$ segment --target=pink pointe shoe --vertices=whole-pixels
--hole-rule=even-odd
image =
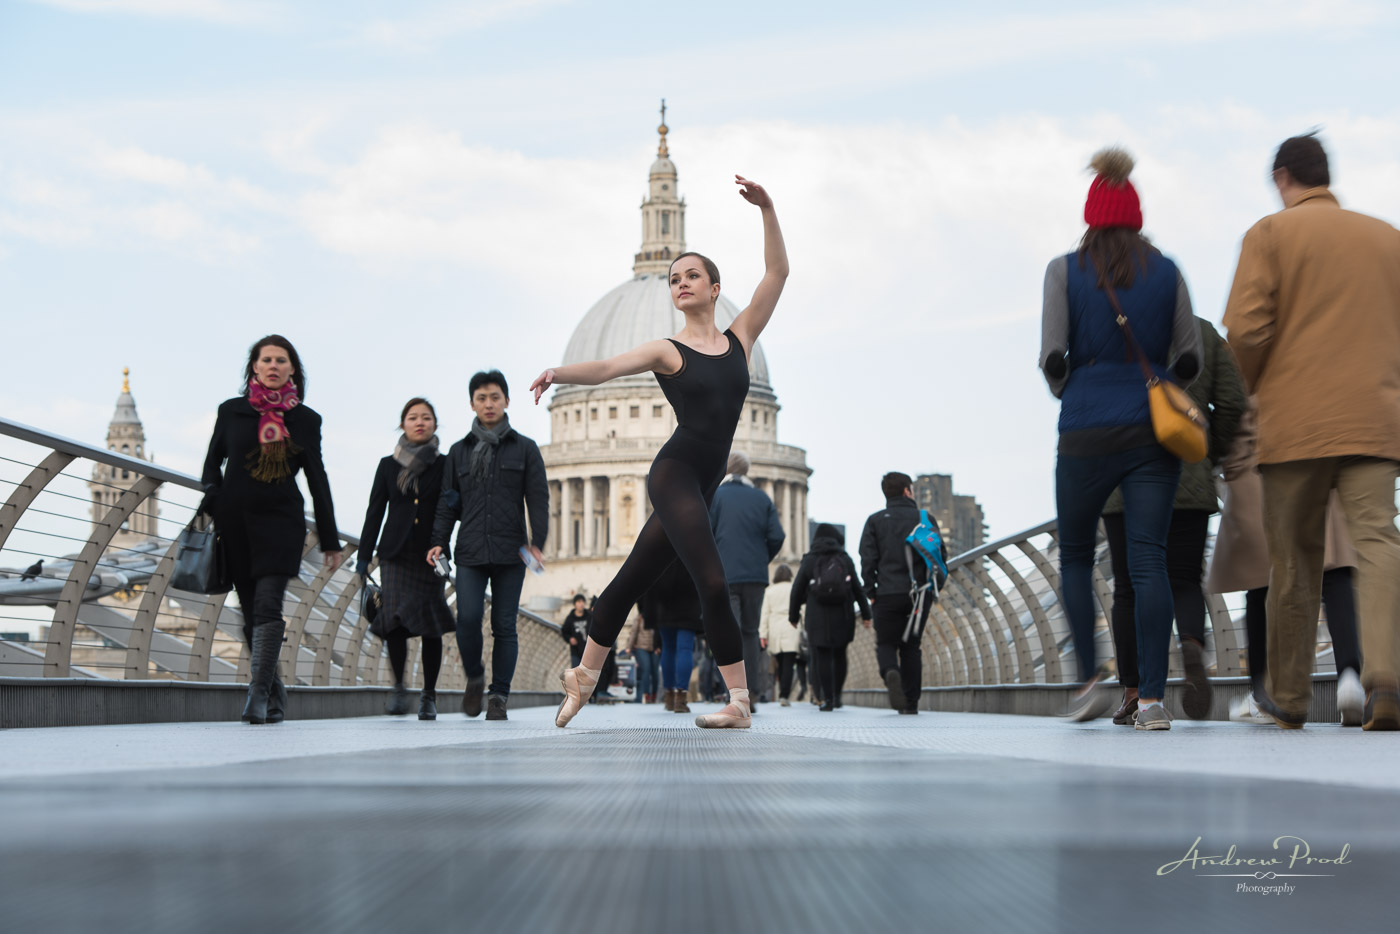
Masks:
[[[751,727],[752,721],[748,690],[743,688],[734,688],[729,691],[730,702],[719,713],[698,715],[695,720],[697,727],[715,729],[747,729]]]
[[[556,714],[555,723],[557,727],[565,727],[580,711],[588,701],[596,686],[600,671],[591,671],[581,666],[574,668],[566,669],[560,676],[561,685],[565,696]]]

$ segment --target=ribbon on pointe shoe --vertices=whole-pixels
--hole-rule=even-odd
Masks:
[[[567,669],[560,674],[560,681],[565,696],[557,712],[555,721],[557,727],[565,727],[587,702],[596,687],[601,674],[601,669],[588,669],[581,665],[575,668]]]
[[[715,714],[704,714],[696,717],[696,725],[702,728],[749,728],[752,723],[750,703],[750,691],[746,688],[730,688],[728,706],[740,711],[739,715],[726,713],[722,710]]]

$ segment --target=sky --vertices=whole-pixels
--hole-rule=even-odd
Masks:
[[[5,349],[0,415],[73,438],[101,444],[126,365],[151,450],[162,465],[198,474],[218,403],[237,392],[249,342],[272,330],[291,337],[306,364],[307,403],[324,416],[326,456],[342,530],[357,531],[377,460],[392,449],[402,401],[420,393],[437,403],[445,443],[467,432],[469,374],[499,366],[511,382],[513,424],[542,443],[549,441],[548,413],[524,391],[540,370],[558,363],[573,328],[598,298],[631,275],[661,97],[667,99],[670,149],[687,203],[688,245],[718,260],[728,295],[742,308],[762,272],[761,223],[733,189],[734,172],[762,181],[773,196],[789,248],[792,276],[762,343],[782,409],[779,440],[808,450],[811,517],[856,528],[879,505],[882,472],[953,473],[956,491],[979,498],[994,538],[1052,519],[1057,407],[1036,369],[1043,269],[1080,237],[1089,155],[1109,143],[1133,152],[1147,235],[1182,266],[1199,315],[1218,324],[1244,230],[1279,206],[1267,178],[1274,147],[1287,136],[1320,128],[1342,205],[1400,222],[1400,4],[1360,2],[977,3],[710,3],[700,6],[557,0],[374,3],[361,0],[0,0],[0,311]]]

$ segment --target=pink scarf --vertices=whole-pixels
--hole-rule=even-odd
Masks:
[[[279,482],[289,478],[296,472],[290,458],[300,451],[292,444],[284,419],[284,414],[301,403],[296,386],[290,379],[280,390],[267,389],[254,378],[249,383],[248,401],[260,416],[258,426],[259,450],[248,455],[247,465],[252,477],[263,482]]]

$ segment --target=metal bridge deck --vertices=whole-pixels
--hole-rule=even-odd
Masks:
[[[1177,722],[1170,734],[1139,734],[1106,722],[1076,726],[1041,718],[943,713],[900,718],[889,711],[850,707],[831,713],[765,705],[750,732],[704,732],[655,706],[589,707],[569,730],[555,730],[548,707],[513,711],[509,723],[470,722],[446,712],[436,724],[386,718],[296,722],[262,729],[232,724],[173,724],[8,731],[0,735],[0,913],[5,931],[277,931],[706,932],[1179,930],[1183,921],[1205,922],[1213,929],[1303,931],[1363,920],[1394,926],[1400,847],[1400,734],[1367,734],[1324,724],[1295,733],[1236,724]],[[1198,865],[1159,875],[1159,867],[1182,858],[1198,836],[1200,854],[1285,859],[1275,872],[1311,874],[1262,880],[1204,875],[1261,871]],[[1272,841],[1285,834],[1305,839],[1314,856],[1333,857],[1349,844],[1346,864],[1285,865],[1294,843],[1275,853]],[[1292,886],[1289,895],[1239,891],[1240,886]]]

